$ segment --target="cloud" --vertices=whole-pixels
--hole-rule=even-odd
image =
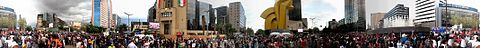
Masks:
[[[56,13],[59,18],[67,22],[76,21],[83,21],[84,23],[89,21],[90,20],[89,16],[91,16],[91,9],[92,5],[91,0],[39,0],[35,1],[39,3],[37,5],[38,10],[42,13]]]
[[[322,28],[326,26],[328,21],[332,20],[333,19],[339,20],[344,17],[344,1],[342,0],[302,0],[302,14],[303,18],[309,18],[308,22],[311,22],[308,25],[309,28],[318,27]],[[316,19],[311,19],[314,18]],[[321,26],[323,27],[320,27]]]

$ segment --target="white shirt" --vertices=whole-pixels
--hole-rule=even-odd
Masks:
[[[466,47],[466,40],[463,40],[462,38],[460,45],[460,47]]]
[[[76,44],[76,48],[80,48],[81,45],[82,47],[81,43],[83,42],[77,42]]]
[[[453,39],[449,39],[447,43],[447,45],[452,46],[453,46]]]
[[[16,42],[12,41],[8,43],[8,47],[11,48],[13,48],[13,46],[18,45]]]
[[[196,43],[192,43],[192,47],[196,47]]]
[[[129,42],[128,48],[137,48],[137,47],[132,41],[130,44]]]
[[[437,42],[434,40],[432,40],[432,43],[433,47],[437,47]]]
[[[476,46],[480,45],[480,42],[476,41],[475,41],[471,43],[473,44],[471,45],[474,47],[478,47]]]

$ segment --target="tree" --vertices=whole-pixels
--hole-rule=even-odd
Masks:
[[[251,28],[247,28],[245,32],[249,35],[253,35],[254,34],[254,30]]]
[[[321,32],[320,31],[318,27],[314,27],[311,31],[315,33]]]
[[[33,31],[33,30],[31,26],[28,26],[24,29],[27,31]]]
[[[105,31],[106,28],[98,27],[100,26],[95,26],[88,24],[86,25],[83,27],[82,26],[82,30],[83,30],[90,33],[101,33],[101,32]]]
[[[19,24],[20,29],[23,30],[21,29],[25,30],[25,28],[27,28],[26,22],[25,18],[20,18],[18,22]]]
[[[0,28],[13,28],[14,26],[14,19],[2,16],[0,16]]]
[[[458,15],[454,15],[450,17],[452,18],[449,20],[453,25],[456,25],[463,24],[464,27],[471,28],[476,27],[479,23],[479,22],[478,18],[470,17],[463,17]]]
[[[260,29],[258,29],[255,34],[260,35],[268,35],[264,30]]]

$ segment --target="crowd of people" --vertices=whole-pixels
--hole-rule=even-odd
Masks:
[[[44,32],[40,33],[36,32],[24,32],[2,31],[0,37],[0,48],[475,48],[479,47],[480,43],[477,32],[473,31],[460,31],[438,32],[408,32],[372,34],[368,34],[364,32],[336,33],[301,33],[289,36],[279,36],[273,35],[255,36],[238,37],[230,38],[188,38],[168,39],[164,37],[150,36],[118,35],[120,34],[110,35],[104,35],[100,33],[89,33],[67,32]]]

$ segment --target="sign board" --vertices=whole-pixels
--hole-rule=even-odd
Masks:
[[[159,23],[149,23],[149,28],[155,29],[159,29],[160,28]]]

